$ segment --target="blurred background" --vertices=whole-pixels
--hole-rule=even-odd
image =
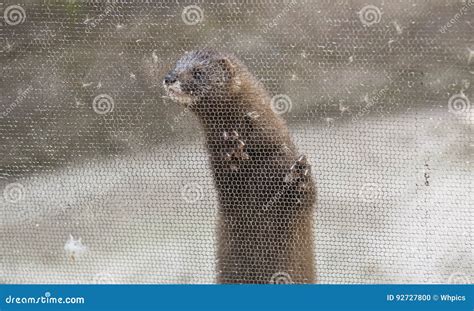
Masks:
[[[321,283],[473,283],[473,209],[472,158],[474,47],[474,2],[470,1],[380,1],[376,0],[266,1],[110,1],[3,1],[0,6],[0,283],[214,283],[217,201],[201,130],[195,116],[164,97],[161,81],[164,75],[184,52],[202,48],[225,50],[238,56],[264,85],[273,98],[274,110],[284,118],[301,153],[307,154],[319,191],[314,223],[317,279]]]

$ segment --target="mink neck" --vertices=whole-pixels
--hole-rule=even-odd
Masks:
[[[192,109],[199,119],[208,134],[214,135],[219,134],[216,132],[230,131],[240,129],[249,126],[248,121],[246,117],[248,113],[242,104],[243,100],[241,100],[237,97],[230,99],[225,99],[225,97],[213,97],[211,98],[205,98],[201,99],[193,105]]]

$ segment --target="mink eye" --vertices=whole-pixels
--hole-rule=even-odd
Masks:
[[[203,71],[201,69],[197,68],[196,68],[192,70],[192,75],[195,80],[201,80],[203,76]]]

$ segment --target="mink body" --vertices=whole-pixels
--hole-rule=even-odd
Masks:
[[[204,129],[215,185],[219,198],[219,209],[217,269],[219,283],[314,283],[313,216],[316,190],[306,158],[298,153],[290,137],[285,122],[271,109],[270,98],[262,85],[254,78],[243,64],[231,55],[206,50],[187,53],[177,63],[174,69],[165,77],[164,86],[171,98],[186,105],[197,115]]]

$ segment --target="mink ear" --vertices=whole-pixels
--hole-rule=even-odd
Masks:
[[[230,59],[226,58],[222,58],[218,60],[218,63],[222,68],[225,74],[225,77],[227,81],[230,80],[235,77],[236,66],[234,65]]]

